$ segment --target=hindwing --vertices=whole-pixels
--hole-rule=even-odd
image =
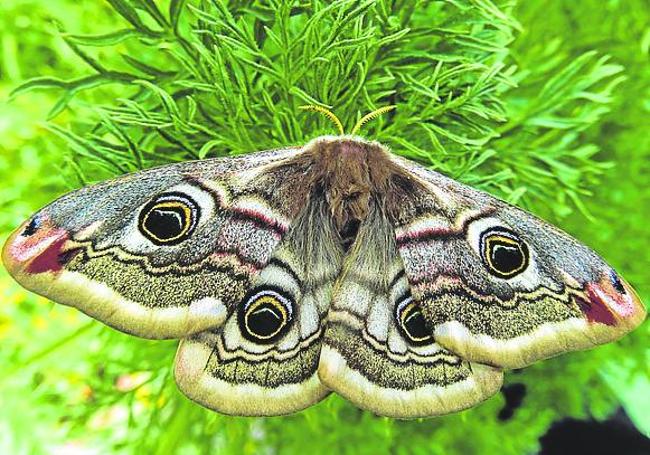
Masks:
[[[346,258],[342,274],[337,283],[328,315],[327,326],[320,360],[319,375],[325,384],[360,407],[380,415],[405,418],[440,415],[471,407],[497,392],[502,384],[502,372],[486,365],[469,363],[445,349],[436,342],[420,311],[420,304],[412,296],[394,240],[394,233],[384,214],[376,207],[362,226],[350,253]]]
[[[227,414],[246,415],[275,415],[296,412],[320,400],[329,393],[329,389],[322,384],[317,374],[324,330],[324,319],[330,306],[332,286],[339,273],[343,252],[327,212],[321,209],[322,203],[312,201],[295,222],[289,233],[274,252],[269,262],[254,279],[245,297],[233,305],[229,316],[222,327],[198,334],[181,342],[176,359],[175,377],[180,389],[189,397],[205,406]]]

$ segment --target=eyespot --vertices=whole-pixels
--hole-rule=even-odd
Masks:
[[[395,315],[398,328],[404,337],[413,345],[423,345],[431,343],[435,340],[427,327],[425,321],[420,309],[409,294],[400,300],[396,306],[396,313]]]
[[[281,337],[289,327],[289,324],[292,319],[292,308],[291,299],[287,296],[283,295],[280,290],[266,289],[254,292],[250,296],[240,308],[238,316],[241,331],[245,338],[258,343],[270,343]]]
[[[482,233],[480,240],[480,249],[483,261],[491,274],[504,279],[511,278],[519,274],[525,270],[529,263],[529,251],[527,245],[513,232],[504,228],[492,228]]]
[[[200,213],[199,206],[187,195],[180,193],[168,193],[157,197],[144,206],[140,213],[138,225],[141,233],[149,240],[156,245],[172,245],[180,243],[190,235],[196,226]]]

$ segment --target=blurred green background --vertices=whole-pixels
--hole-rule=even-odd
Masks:
[[[69,189],[139,168],[196,157],[221,156],[299,143],[332,130],[325,120],[299,111],[298,105],[317,102],[331,107],[347,125],[375,107],[396,103],[397,111],[370,124],[364,134],[389,145],[393,150],[534,211],[568,231],[603,255],[637,290],[644,301],[650,301],[650,228],[646,219],[650,208],[650,8],[645,0],[528,0],[523,2],[478,0],[420,1],[290,1],[17,0],[0,3],[0,241],[35,210]],[[0,269],[0,453],[298,453],[308,447],[315,453],[535,453],[551,424],[567,417],[604,420],[621,407],[640,432],[650,436],[649,323],[619,342],[543,362],[506,376],[508,390],[526,390],[520,405],[512,407],[500,393],[475,409],[431,420],[400,421],[372,416],[333,396],[298,415],[265,419],[223,417],[194,405],[177,392],[170,371],[176,342],[136,340],[21,289]]]

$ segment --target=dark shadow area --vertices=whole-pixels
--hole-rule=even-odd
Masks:
[[[596,455],[650,455],[650,440],[638,431],[623,410],[619,409],[611,418],[603,422],[566,419],[555,423],[540,440],[542,448],[540,455],[579,455],[583,454]]]
[[[501,391],[506,402],[504,407],[500,411],[497,418],[502,421],[506,421],[512,418],[516,410],[522,405],[526,392],[526,386],[521,383],[515,383],[504,386]]]

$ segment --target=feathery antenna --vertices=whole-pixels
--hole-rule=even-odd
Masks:
[[[329,110],[323,107],[316,105],[304,105],[299,107],[301,109],[321,113],[333,122],[337,127],[341,135],[345,135],[343,126],[341,122],[336,115]]]
[[[365,124],[375,118],[395,109],[396,108],[395,104],[379,108],[362,117],[355,125],[352,130],[350,134],[353,135],[357,133],[361,128]]]
[[[344,128],[341,122],[335,114],[328,109],[317,105],[304,105],[299,107],[299,109],[317,112],[325,116],[335,124],[341,136],[345,134]],[[351,135],[355,134],[368,122],[386,113],[395,109],[395,105],[388,105],[375,110],[364,116],[357,122],[351,131]]]

